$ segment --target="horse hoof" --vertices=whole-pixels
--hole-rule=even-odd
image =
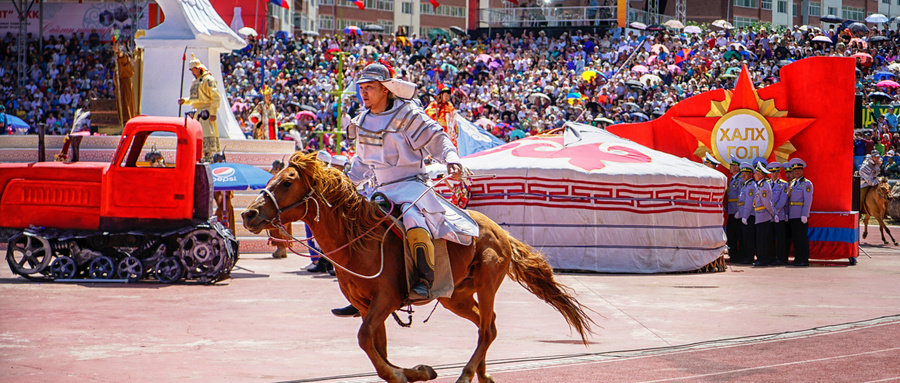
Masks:
[[[896,242],[893,242],[894,246],[898,246],[898,242],[894,241]]]
[[[494,380],[491,375],[487,374],[483,374],[485,375],[479,377],[479,382],[482,383],[494,383]]]
[[[883,245],[888,245],[890,244],[886,241],[883,241]]]
[[[438,375],[435,370],[431,367],[427,365],[417,365],[417,366],[413,368],[428,377],[424,380],[431,380],[435,379],[439,376]]]
[[[862,236],[863,239],[866,239],[867,235],[867,232],[864,232]]]

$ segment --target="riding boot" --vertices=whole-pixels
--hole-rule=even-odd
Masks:
[[[412,228],[407,233],[407,240],[410,247],[410,251],[415,257],[416,266],[419,277],[419,281],[411,287],[411,294],[416,294],[425,299],[431,299],[431,288],[434,281],[434,247],[432,239],[429,233],[423,228]]]

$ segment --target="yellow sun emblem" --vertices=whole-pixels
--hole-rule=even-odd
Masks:
[[[674,121],[698,139],[698,147],[694,154],[702,158],[708,151],[724,163],[730,163],[732,157],[747,161],[760,157],[768,159],[773,153],[776,160],[784,163],[796,149],[788,140],[811,124],[815,120],[810,118],[789,118],[786,111],[777,110],[774,99],[761,99],[749,78],[746,66],[744,66],[733,91],[725,91],[725,98],[720,101],[713,100],[709,110],[705,117],[673,117]]]

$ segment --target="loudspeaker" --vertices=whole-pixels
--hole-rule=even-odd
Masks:
[[[860,211],[860,192],[861,178],[858,176],[854,176],[852,184],[852,205],[851,211]]]
[[[862,122],[863,117],[862,114],[862,108],[863,94],[855,94],[854,101],[854,129],[863,129]]]

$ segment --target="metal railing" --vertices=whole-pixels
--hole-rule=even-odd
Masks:
[[[590,26],[600,22],[611,22],[616,20],[616,6],[573,7],[540,6],[542,7],[517,7],[485,9],[480,9],[480,27],[507,28],[540,27]]]
[[[588,26],[597,25],[602,22],[608,23],[617,22],[616,6],[586,6],[578,7],[538,6],[533,7],[518,7],[479,9],[480,28],[520,28]],[[649,24],[655,15],[642,10],[629,8],[627,14],[628,23],[637,21],[642,23]],[[664,22],[674,17],[659,13],[659,24]]]

